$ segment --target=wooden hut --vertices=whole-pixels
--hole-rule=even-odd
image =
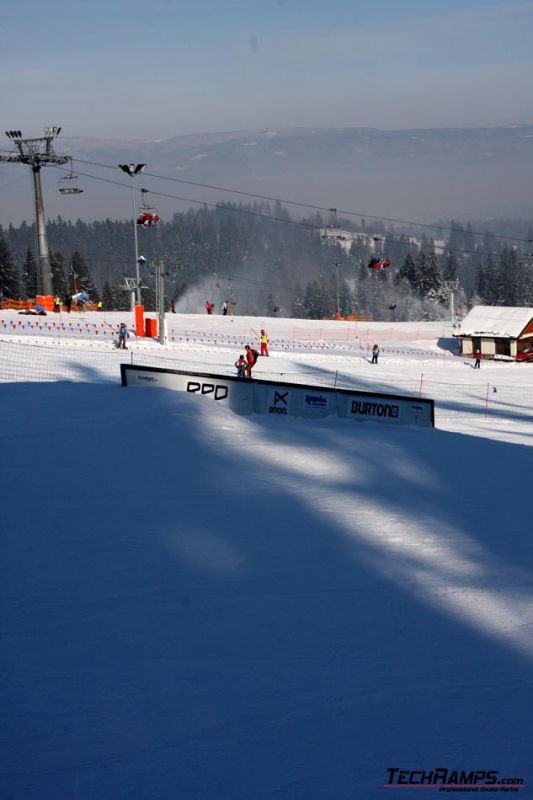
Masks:
[[[483,306],[479,305],[473,308],[457,327],[453,335],[461,341],[461,354],[471,356],[478,350],[484,358],[503,360],[533,360],[533,308],[527,307]]]

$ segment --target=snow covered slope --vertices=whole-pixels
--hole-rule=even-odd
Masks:
[[[533,465],[533,447],[490,438],[493,423],[487,421],[481,438],[466,424],[459,430],[391,430],[330,419],[311,423],[235,417],[210,400],[164,391],[132,391],[98,379],[98,371],[67,382],[14,381],[1,385],[2,513],[1,635],[3,738],[0,773],[1,796],[18,800],[148,798],[345,800],[387,797],[388,770],[498,770],[499,779],[518,777],[532,781],[533,621],[531,505],[527,484]],[[197,344],[196,357],[209,360],[218,349]],[[436,790],[406,789],[401,797],[421,797]],[[81,375],[85,345],[78,342]],[[533,441],[525,426],[521,441]]]

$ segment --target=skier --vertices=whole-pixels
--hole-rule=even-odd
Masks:
[[[266,331],[262,328],[260,338],[260,352],[261,356],[269,356],[268,347],[269,339]]]
[[[222,315],[227,315],[228,305],[227,301],[224,301],[222,305]]]
[[[374,364],[378,364],[379,351],[379,347],[376,343],[373,347],[372,352],[372,358],[371,363]]]
[[[246,377],[251,379],[251,371],[253,367],[256,363],[259,355],[257,351],[253,349],[248,345],[245,346],[246,354],[246,359],[247,363],[246,372]]]
[[[118,333],[118,349],[128,349],[126,345],[126,340],[129,336],[125,323],[121,323]]]
[[[61,311],[61,301],[59,296],[55,294],[54,300],[53,312],[58,313]]]
[[[235,362],[235,366],[237,370],[237,378],[245,378],[246,376],[247,362],[242,353]]]
[[[211,315],[213,311],[214,307],[214,304],[207,300],[206,301],[205,306],[207,313],[207,314]]]
[[[477,349],[474,353],[475,362],[474,365],[474,369],[478,368],[479,369],[480,368],[481,354]]]

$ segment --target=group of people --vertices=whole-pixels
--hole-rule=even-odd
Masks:
[[[73,294],[66,292],[64,302],[65,310],[70,314],[73,303],[77,306],[85,307],[85,305],[90,301],[88,296],[85,292],[81,291]],[[53,312],[60,313],[62,308],[61,298],[57,293],[53,299]],[[100,300],[97,304],[98,311],[103,310],[103,305]]]
[[[252,369],[257,362],[260,355],[262,356],[269,357],[268,347],[269,341],[268,333],[262,328],[260,336],[260,353],[249,345],[245,345],[245,354],[241,354],[235,362],[235,366],[237,370],[237,378],[252,378]]]
[[[268,349],[269,339],[268,335],[264,329],[261,329],[260,336],[260,354],[249,345],[245,345],[245,354],[241,354],[235,362],[235,366],[237,370],[237,377],[242,378],[251,378],[252,369],[258,360],[259,355],[269,357]],[[371,364],[378,364],[380,349],[378,344],[374,344],[372,352]]]
[[[212,315],[215,309],[215,304],[208,300],[206,300],[205,304],[205,308],[208,315]],[[226,316],[228,312],[228,301],[223,301],[221,308],[221,312],[223,316]]]

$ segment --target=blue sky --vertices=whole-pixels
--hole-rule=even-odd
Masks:
[[[62,124],[64,135],[163,139],[182,134],[253,128],[301,126],[314,127],[368,126],[386,128],[484,126],[532,122],[533,28],[533,2],[477,0],[348,0],[178,0],[130,1],[18,0],[17,4],[1,1],[3,26],[0,34],[1,88],[4,128],[22,128],[24,135],[39,135],[46,124]]]

